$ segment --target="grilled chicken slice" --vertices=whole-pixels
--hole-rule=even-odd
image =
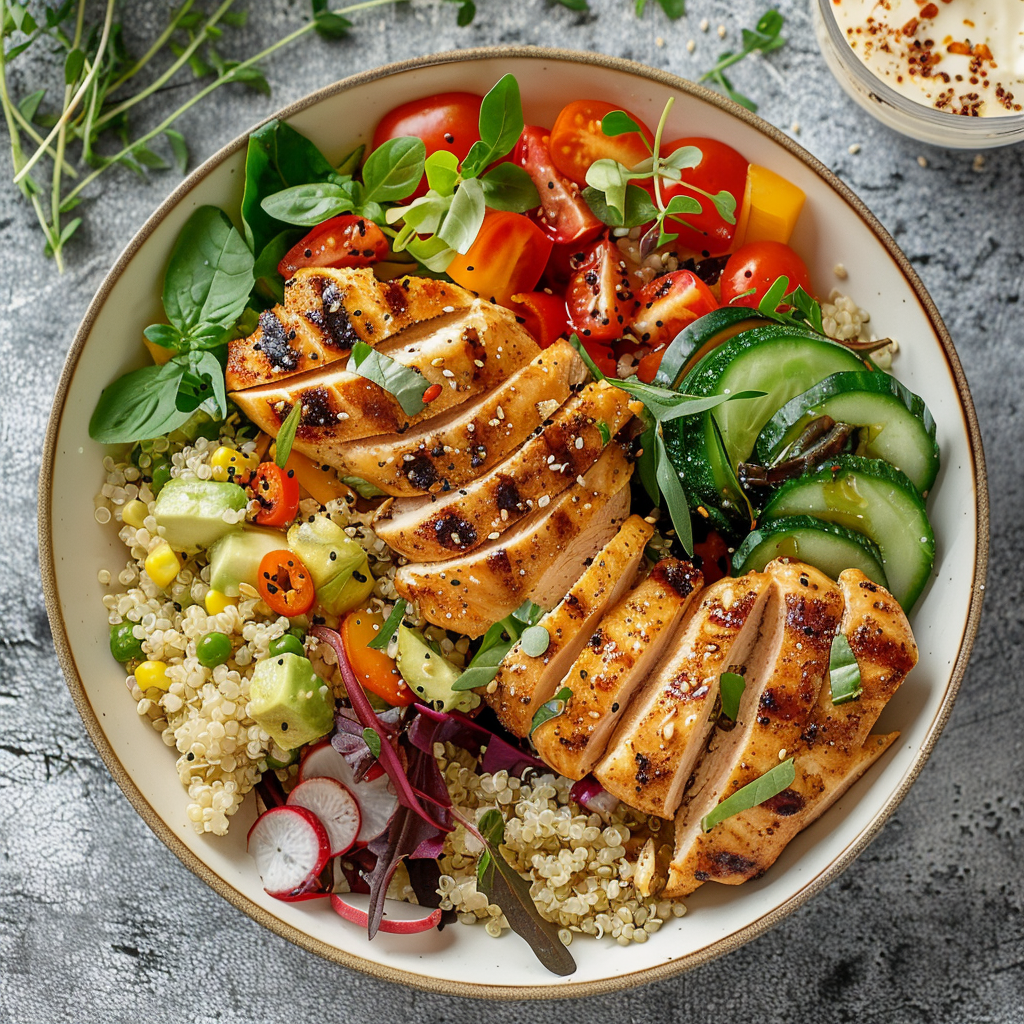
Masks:
[[[581,387],[588,373],[578,353],[567,341],[558,341],[483,397],[465,403],[402,434],[387,434],[356,440],[333,448],[334,465],[345,475],[357,476],[393,496],[412,496],[431,492],[442,493],[461,487],[501,461],[525,441],[538,424],[562,404],[576,387]]]
[[[608,607],[615,604],[632,583],[647,543],[653,535],[654,527],[634,514],[628,518],[615,535],[594,558],[560,603],[539,621],[549,634],[549,645],[539,657],[527,656],[518,642],[507,654],[494,680],[488,685],[486,699],[509,732],[521,737],[528,735],[536,709],[552,696]]]
[[[319,463],[334,466],[337,445],[351,439],[399,431],[467,401],[471,396],[490,390],[539,354],[537,344],[506,309],[477,300],[466,309],[414,325],[377,347],[390,358],[422,373],[424,392],[432,383],[441,386],[441,393],[417,415],[406,415],[395,396],[367,378],[348,371],[341,363],[265,385],[236,392],[231,396],[248,418],[274,437],[296,401],[301,401],[304,409],[293,446]]]
[[[470,554],[445,562],[409,564],[399,569],[394,580],[399,595],[417,604],[420,612],[429,622],[476,637],[528,599],[548,608],[556,603],[582,571],[585,563],[613,535],[628,512],[628,482],[633,468],[620,445],[612,444],[583,478],[522,521],[499,540],[489,541]],[[555,587],[561,588],[550,604],[545,604]]]
[[[822,573],[804,563],[775,560],[765,568],[774,583],[762,625],[762,637],[748,661],[745,674],[746,685],[734,727],[716,729],[676,817],[676,842],[666,890],[680,896],[692,891],[704,881],[733,871],[727,856],[721,865],[713,852],[705,857],[701,819],[723,800],[769,771],[797,749],[802,733],[809,723],[828,669],[831,644],[843,616],[843,596],[837,585]]]
[[[376,280],[371,269],[303,268],[285,283],[285,303],[260,314],[258,330],[248,337],[230,341],[225,375],[228,389],[233,391],[264,384],[347,357],[357,340],[375,346],[413,324],[467,307],[475,300],[472,294],[456,285],[420,277],[406,277],[385,283]]]
[[[588,773],[603,753],[607,740],[633,695],[674,636],[692,599],[702,586],[703,576],[691,563],[669,558],[661,560],[645,580],[624,597],[604,616],[560,685],[572,690],[562,713],[538,727],[531,736],[539,755],[561,775],[578,780]]]
[[[704,590],[695,609],[687,619],[668,659],[654,672],[628,708],[593,774],[610,793],[629,805],[663,818],[672,818],[679,804],[686,784],[714,726],[719,707],[719,681],[722,671],[742,669],[759,637],[764,607],[773,588],[772,577],[762,573],[749,573],[742,577],[721,579]]]
[[[537,508],[537,502],[546,495],[550,499],[587,471],[597,460],[610,439],[632,417],[625,392],[602,381],[588,385],[580,394],[573,396],[509,458],[481,477],[445,494],[393,500],[382,505],[372,522],[375,532],[392,548],[412,561],[439,561],[474,550],[488,539],[493,540]]]
[[[841,573],[838,583],[846,602],[840,629],[850,642],[860,667],[862,692],[857,699],[834,705],[828,681],[821,686],[815,708],[797,746],[793,749],[795,780],[787,789],[766,802],[723,821],[698,839],[700,870],[718,882],[734,885],[759,876],[773,864],[790,840],[831,806],[881,755],[900,734],[869,735],[882,710],[917,661],[917,648],[903,611],[889,593],[854,568]],[[697,879],[672,879],[672,885],[693,886]]]

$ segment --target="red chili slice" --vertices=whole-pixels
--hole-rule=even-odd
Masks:
[[[281,549],[270,552],[261,559],[258,571],[257,587],[262,598],[276,614],[291,617],[305,614],[313,605],[315,598],[315,587],[308,570],[301,560],[289,550]]]

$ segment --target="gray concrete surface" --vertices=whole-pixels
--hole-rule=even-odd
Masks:
[[[48,1024],[102,1021],[424,1021],[604,1020],[632,1024],[685,1021],[1024,1022],[1024,709],[1024,656],[1021,428],[1024,338],[1020,317],[1024,254],[1024,150],[994,151],[974,170],[973,154],[937,151],[890,134],[849,103],[829,76],[815,46],[806,4],[783,0],[789,44],[766,62],[756,58],[735,69],[737,85],[760,100],[762,114],[784,129],[800,124],[799,141],[849,182],[895,236],[923,277],[956,340],[978,406],[991,473],[992,543],[987,609],[976,651],[950,724],[917,784],[876,841],[841,879],[770,933],[728,957],[675,980],[578,1004],[492,1005],[437,997],[384,984],[330,965],[261,929],[196,880],[152,835],[112,782],[75,713],[54,657],[37,576],[36,481],[44,425],[63,358],[85,306],[118,252],[177,180],[172,171],[141,180],[115,172],[86,207],[87,224],[70,248],[63,278],[44,257],[30,211],[6,184],[0,190],[0,466],[3,478],[0,675],[0,1021]],[[183,125],[198,161],[275,107],[343,75],[396,59],[459,46],[527,41],[621,55],[688,75],[706,67],[722,45],[713,30],[722,23],[732,44],[762,9],[754,0],[691,0],[688,19],[670,25],[653,1],[643,21],[633,17],[631,0],[591,0],[592,14],[578,14],[543,0],[479,0],[480,14],[472,28],[458,30],[449,3],[369,13],[348,43],[332,46],[315,39],[268,66],[274,99],[228,90],[190,114]],[[242,36],[247,52],[281,34],[305,13],[305,3],[260,0]],[[167,5],[131,0],[127,31],[135,46],[155,35]],[[15,73],[11,86],[22,95],[28,83]]]

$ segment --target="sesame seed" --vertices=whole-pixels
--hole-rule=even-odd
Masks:
[[[859,143],[853,143],[848,146],[848,154],[855,155],[860,152],[861,147]]]
[[[537,504],[539,508],[543,508],[547,506],[550,502],[550,497],[547,495],[543,495],[538,499]]]

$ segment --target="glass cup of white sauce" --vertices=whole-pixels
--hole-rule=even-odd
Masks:
[[[818,0],[815,19],[817,36],[825,61],[844,90],[860,105],[887,126],[915,139],[950,148],[980,149],[1007,145],[1024,140],[1024,0]]]

